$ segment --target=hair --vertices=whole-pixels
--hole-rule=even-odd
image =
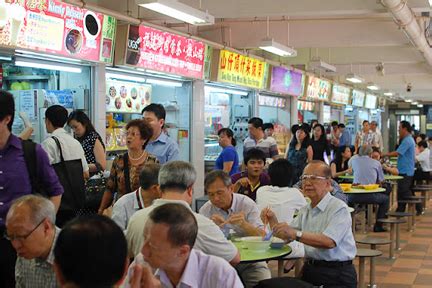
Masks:
[[[301,126],[299,124],[295,124],[291,126],[291,133],[294,135],[299,128]]]
[[[125,128],[127,130],[132,127],[136,127],[139,131],[140,133],[141,139],[146,140],[146,142],[143,146],[144,149],[146,145],[146,144],[153,134],[153,130],[152,128],[145,120],[141,119],[136,119],[128,122]]]
[[[332,127],[337,126],[338,126],[338,121],[332,121],[331,124]]]
[[[410,123],[410,122],[404,120],[400,122],[401,127],[406,129],[408,133],[411,133],[412,131],[412,127]]]
[[[334,161],[332,162],[336,164],[336,169],[337,171],[341,171],[343,170],[342,165],[343,156],[341,155],[347,150],[345,149],[349,148],[352,154],[353,152],[353,150],[351,146],[345,145],[343,146],[341,146],[337,149]]]
[[[145,190],[150,188],[150,187],[154,185],[158,185],[158,179],[160,168],[160,164],[150,163],[143,166],[139,176],[140,187]]]
[[[340,128],[345,128],[345,124],[341,123],[339,123],[338,126]]]
[[[420,147],[427,148],[428,146],[427,142],[424,140],[421,141],[417,144],[419,148]]]
[[[96,132],[96,131],[88,116],[82,111],[78,110],[76,110],[70,113],[67,122],[68,126],[72,120],[74,120],[80,123],[84,126],[85,130],[85,134],[81,137],[77,137],[78,140],[82,140],[86,137],[92,132]]]
[[[236,146],[236,140],[235,140],[233,131],[229,128],[223,128],[218,131],[218,136],[222,135],[220,134],[225,134],[226,136],[231,138],[231,142],[232,146]]]
[[[45,111],[45,115],[46,119],[48,119],[55,128],[60,128],[64,127],[68,119],[68,111],[63,106],[59,105],[52,105]]]
[[[365,123],[369,123],[369,121],[368,120],[364,120],[362,123],[363,126]]]
[[[9,210],[8,215],[10,215],[14,212],[17,207],[23,205],[27,206],[30,210],[30,214],[29,216],[33,224],[39,224],[42,220],[46,218],[54,225],[56,220],[56,212],[54,204],[48,199],[42,196],[38,195],[30,194],[32,195],[27,195],[16,199],[12,204]]]
[[[271,180],[271,185],[279,187],[288,187],[292,186],[294,171],[293,167],[288,160],[284,159],[277,159],[270,164],[268,169],[268,173]]]
[[[373,151],[371,146],[369,145],[364,145],[360,147],[359,152],[359,156],[369,156],[372,152]]]
[[[155,224],[165,224],[169,226],[168,233],[167,237],[169,242],[174,246],[178,247],[183,245],[187,245],[192,248],[194,246],[198,232],[198,227],[197,222],[195,217],[192,213],[190,209],[181,204],[169,203],[171,204],[166,204],[153,209],[148,218]]]
[[[310,137],[309,132],[310,134],[309,125],[303,124],[301,125],[299,125],[299,126],[295,133],[299,130],[301,130],[306,134],[301,146],[303,148],[307,148],[310,144]],[[294,136],[290,144],[291,147],[295,147],[295,146],[298,142],[297,138],[298,137]]]
[[[426,141],[427,136],[425,135],[427,134],[421,133],[419,134],[415,137],[420,137],[421,139],[421,141]]]
[[[256,117],[252,117],[248,122],[248,124],[254,125],[252,126],[256,128],[262,128],[260,129],[264,130],[263,126],[264,124],[263,125],[263,120],[260,118]]]
[[[123,231],[114,221],[107,217],[95,214],[97,215],[87,215],[76,218],[67,223],[60,233],[56,242],[54,250],[55,262],[58,266],[66,282],[75,284],[81,288],[106,287],[111,287],[123,279],[127,257],[127,243]]]
[[[324,162],[320,160],[311,160],[307,165],[307,166],[315,164],[316,165],[320,165],[322,173],[323,173],[323,177],[325,177],[329,179],[331,179],[331,175],[332,176],[330,167]]]
[[[270,129],[274,129],[274,125],[271,123],[264,123],[263,126],[263,130]]]
[[[376,152],[380,154],[381,156],[381,152],[379,148],[380,147],[377,147],[373,146],[372,148],[372,152],[370,153]]]
[[[164,106],[160,104],[154,103],[152,103],[150,104],[144,108],[142,110],[141,114],[144,114],[144,112],[150,112],[154,113],[158,120],[162,119],[165,120],[166,116],[166,112]]]
[[[204,181],[204,187],[207,192],[207,190],[209,185],[213,184],[215,181],[219,179],[222,180],[225,186],[225,187],[229,187],[232,183],[231,178],[228,173],[227,173],[222,170],[214,170],[207,174]]]
[[[325,130],[323,125],[321,124],[316,124],[314,128],[313,127],[314,131],[317,127],[321,129],[321,135],[319,139],[318,140],[318,141],[324,143],[322,144],[327,144],[327,140]],[[313,137],[315,141],[315,136],[313,136]]]
[[[371,125],[375,125],[378,126],[377,120],[376,122],[375,120],[370,122]]]
[[[11,119],[7,126],[10,132],[12,129],[12,125],[14,120],[15,110],[15,104],[14,99],[12,94],[4,90],[0,89],[0,121],[4,120],[6,116],[11,116]]]
[[[196,179],[196,171],[192,164],[182,161],[171,161],[162,166],[159,172],[158,180],[162,193],[164,193],[166,189],[170,189],[180,191],[178,192],[184,193],[186,189],[190,187],[195,183]]]
[[[311,120],[311,125],[310,125],[313,129],[314,125],[315,124],[316,124],[320,122],[316,119],[312,119],[314,120]]]
[[[266,160],[266,156],[265,153],[261,150],[257,148],[252,148],[245,153],[244,160],[244,164],[247,165],[247,164],[251,159],[258,160],[263,160],[265,164]]]

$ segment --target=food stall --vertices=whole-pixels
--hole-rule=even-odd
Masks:
[[[329,107],[325,108],[326,104],[321,112],[323,116],[323,119],[319,119],[319,110],[320,108],[318,104],[321,102],[328,102],[330,97],[331,89],[331,82],[325,79],[319,78],[313,75],[308,75],[306,83],[306,90],[303,96],[300,100],[312,101],[316,103],[315,108],[314,115],[318,116],[312,119],[318,119],[320,122],[325,123],[323,120],[328,120],[331,116]],[[299,119],[303,118],[304,122],[308,120],[301,117],[303,112],[304,111],[299,111]]]

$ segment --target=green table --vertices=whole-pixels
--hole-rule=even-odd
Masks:
[[[398,180],[403,179],[403,176],[395,175],[391,175],[385,174],[384,177],[385,180],[394,181]],[[353,180],[354,178],[354,176],[352,175],[342,175],[344,176],[340,176],[337,178],[344,179]]]

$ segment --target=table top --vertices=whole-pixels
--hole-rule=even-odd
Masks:
[[[239,241],[233,241],[233,244],[238,248],[240,255],[241,263],[250,263],[263,261],[274,260],[284,257],[290,254],[292,251],[291,246],[285,245],[280,249],[276,249],[270,248],[266,250],[260,251],[254,251],[249,249],[245,246],[243,242]]]
[[[385,174],[384,177],[385,180],[398,180],[403,179],[403,176],[397,175],[391,175]],[[341,179],[346,179],[353,180],[354,178],[354,176],[352,175],[344,175],[337,177]]]
[[[384,192],[387,190],[384,188],[378,187],[380,188],[372,189],[367,190],[367,189],[352,188],[348,191],[344,191],[345,194],[358,194],[375,193],[379,193]]]

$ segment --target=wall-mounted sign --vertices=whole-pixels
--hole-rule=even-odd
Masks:
[[[331,102],[337,104],[341,104],[348,105],[349,103],[350,95],[350,91],[351,89],[349,87],[336,84],[334,86],[333,84],[332,93]]]
[[[202,42],[142,25],[138,26],[129,25],[129,30],[125,64],[161,72],[173,74],[191,78],[202,79],[204,70],[205,44]]]
[[[378,108],[382,110],[385,110],[386,102],[386,98],[382,97],[379,97],[378,100]]]
[[[325,101],[329,100],[329,96],[331,91],[331,84],[329,81],[313,76],[309,76],[308,79],[307,84],[306,97],[307,99],[316,100],[325,100]]]
[[[331,106],[327,105],[324,105],[323,108],[323,123],[330,123],[331,121]]]
[[[365,108],[372,109],[376,109],[377,107],[377,96],[370,94],[366,94],[365,107]]]
[[[299,72],[281,67],[273,67],[271,77],[270,90],[275,92],[282,93],[298,97],[303,95],[304,89],[304,75],[300,72]]]
[[[265,75],[268,68],[268,66],[265,62],[229,51],[225,50],[220,50],[217,81],[259,89],[264,88]]]
[[[43,0],[33,1],[9,0],[7,4],[4,0],[0,0],[0,45],[26,49],[43,52],[97,62],[112,62],[116,27],[116,22],[115,18],[63,3],[57,0]]]
[[[152,89],[151,85],[145,84],[135,83],[123,81],[111,80],[106,80],[106,112],[120,112],[137,113],[141,113],[143,108],[151,103],[151,95]]]
[[[354,89],[352,92],[352,106],[361,107],[365,106],[364,105],[365,99],[365,93],[364,91],[356,90]]]
[[[275,97],[269,96],[259,95],[259,105],[261,106],[265,106],[278,107],[282,108],[286,107],[286,99],[279,97]]]
[[[314,111],[315,109],[315,104],[314,102],[304,101],[298,101],[298,110],[301,111]]]

